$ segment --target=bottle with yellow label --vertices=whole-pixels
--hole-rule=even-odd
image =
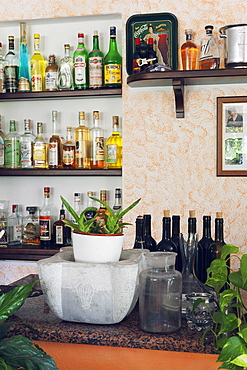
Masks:
[[[104,86],[107,87],[121,87],[122,83],[122,74],[121,70],[122,66],[122,58],[118,51],[117,47],[116,38],[116,27],[111,25],[110,30],[110,41],[109,50],[104,59]]]
[[[107,168],[112,169],[118,169],[122,168],[122,137],[119,132],[119,118],[118,116],[114,116],[112,117],[113,121],[113,126],[112,135],[107,139],[106,146],[106,156]]]
[[[31,68],[31,81],[32,91],[36,91],[35,92],[44,90],[45,74],[46,65],[47,63],[45,62],[43,57],[40,52],[40,35],[38,34],[34,34],[34,53],[30,60]]]
[[[37,122],[37,136],[32,145],[33,164],[33,168],[48,168],[48,146],[44,139],[42,135],[43,133],[43,123],[41,122]]]
[[[74,132],[75,134],[75,142],[76,146],[75,151],[75,165],[76,169],[89,169],[90,167],[90,131],[88,127],[86,127],[85,122],[85,112],[81,111],[83,112],[79,112],[79,127],[76,128]]]

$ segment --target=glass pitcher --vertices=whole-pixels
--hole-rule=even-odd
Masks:
[[[181,305],[182,283],[182,276],[180,272],[175,270],[175,261],[177,253],[173,252],[153,252],[149,253],[144,253],[144,256],[147,268],[140,273],[139,313],[141,329],[148,332],[155,333],[171,333],[180,329],[181,325]]]

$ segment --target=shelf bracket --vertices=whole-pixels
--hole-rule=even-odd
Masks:
[[[176,118],[184,118],[184,80],[182,79],[174,78],[172,82],[173,84],[173,88],[175,99],[176,114]]]

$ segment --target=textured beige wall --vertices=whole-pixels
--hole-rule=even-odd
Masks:
[[[246,95],[246,84],[235,86],[201,86],[185,88],[185,119],[175,119],[173,93],[171,89],[133,89],[126,85],[125,58],[125,23],[129,16],[139,13],[170,12],[177,16],[179,25],[179,45],[184,41],[184,28],[193,28],[196,32],[196,43],[201,39],[206,24],[212,24],[217,28],[229,24],[246,22],[247,3],[242,0],[216,1],[162,1],[140,0],[125,1],[115,0],[111,1],[101,0],[88,1],[70,0],[31,1],[25,0],[0,0],[1,10],[0,20],[20,19],[113,13],[121,12],[123,16],[123,54],[124,58],[123,109],[124,143],[123,182],[125,205],[142,196],[142,202],[128,217],[127,221],[134,221],[138,213],[151,213],[153,220],[153,235],[159,241],[161,236],[162,209],[170,209],[172,214],[180,214],[182,218],[182,230],[186,235],[188,210],[195,209],[198,220],[198,229],[201,234],[202,218],[203,214],[211,214],[214,220],[216,211],[222,211],[225,219],[225,240],[242,247],[247,246],[246,233],[246,197],[247,179],[239,177],[216,178],[216,96]],[[126,230],[126,246],[131,247],[133,243],[133,228]]]

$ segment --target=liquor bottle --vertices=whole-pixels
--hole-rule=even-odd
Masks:
[[[31,65],[31,85],[32,91],[36,92],[45,90],[44,89],[45,71],[46,62],[45,62],[43,57],[40,52],[40,35],[38,34],[34,34],[34,53],[32,56],[30,61]]]
[[[5,87],[5,83],[4,78],[5,80],[4,73],[5,64],[4,59],[2,53],[2,44],[0,41],[0,93],[2,93],[6,92]]]
[[[170,211],[168,210],[164,210],[163,225],[163,232],[161,241],[157,244],[157,251],[177,252],[177,248],[171,238],[171,224]]]
[[[112,118],[113,122],[113,126],[112,135],[107,139],[106,146],[106,157],[107,167],[110,168],[122,168],[122,137],[119,132],[119,117],[117,116],[113,116]]]
[[[59,220],[55,221],[53,225],[53,229],[54,241],[55,248],[59,248],[63,246],[67,246],[71,245],[71,228],[64,224],[63,220],[65,220],[65,211],[62,204],[62,208],[60,210]]]
[[[73,169],[75,166],[75,145],[73,139],[72,128],[71,126],[67,126],[66,131],[67,131],[66,136],[66,140],[64,144],[63,144],[62,163],[64,169]]]
[[[192,242],[191,241],[191,240],[196,238],[197,234],[197,220],[195,216],[195,212],[194,210],[190,210],[189,212],[188,225],[188,237],[187,244]],[[197,247],[195,251],[193,263],[193,268],[195,274],[196,270],[200,276],[201,272],[202,267],[197,257],[195,256],[203,254],[202,253],[202,249],[201,245],[200,245],[197,240]],[[197,273],[196,276],[198,279]]]
[[[78,33],[78,45],[73,55],[74,77],[74,88],[77,89],[83,89],[88,88],[88,53],[85,47],[84,42],[84,34],[82,33]]]
[[[147,57],[147,66],[149,66],[157,63],[158,61],[156,53],[154,49],[154,44],[153,46],[154,41],[152,37],[151,37],[149,38],[148,39]]]
[[[62,143],[58,133],[58,127],[57,129],[58,123],[58,112],[56,111],[52,111],[52,135],[50,139],[49,138],[48,155],[48,165],[49,169],[55,169],[62,168]]]
[[[116,38],[116,27],[111,25],[110,30],[110,39],[109,50],[104,59],[104,86],[107,87],[121,87],[122,83],[122,74],[121,70],[122,66],[122,58],[118,51],[117,47]]]
[[[39,219],[40,231],[40,242],[41,246],[45,249],[51,247],[52,243],[52,227],[54,219],[55,211],[53,206],[50,202],[50,187],[44,187],[44,202],[42,207],[40,211]]]
[[[116,188],[115,191],[115,196],[113,208],[112,208],[114,213],[115,213],[120,209],[122,208],[122,193],[121,188]]]
[[[222,212],[216,212],[215,225],[215,239],[213,243],[209,246],[208,251],[208,257],[207,261],[209,266],[214,259],[219,259],[221,256],[222,248],[225,244],[224,239],[224,221],[222,217]]]
[[[179,237],[180,233],[180,216],[178,215],[173,215],[172,218],[172,235],[171,239],[176,246],[177,248],[177,253],[176,262],[175,267],[176,265],[176,270],[182,272],[182,257],[180,247]]]
[[[26,92],[30,91],[30,66],[28,50],[26,34],[26,23],[22,22],[20,24],[20,45],[19,66],[19,72],[18,79],[19,77],[18,84],[18,91],[22,92]]]
[[[3,168],[4,166],[4,147],[5,135],[3,131],[2,130],[2,123],[1,114],[0,116],[0,168]]]
[[[17,56],[14,51],[14,36],[10,36],[8,37],[9,45],[9,50],[5,57],[5,65],[4,70],[5,80],[5,84],[6,92],[8,93],[12,93],[17,92],[18,88],[18,71],[19,61]]]
[[[135,38],[135,50],[133,54],[132,61],[133,59],[133,74],[141,72],[141,66],[139,64],[140,59],[142,59],[142,57],[140,47],[141,39],[139,38]]]
[[[48,91],[56,91],[57,89],[58,71],[58,67],[56,62],[56,58],[54,54],[50,54],[52,55],[49,55],[49,59],[48,64],[45,70],[45,90]]]
[[[136,222],[136,229],[134,245],[133,249],[145,249],[144,229],[144,221],[143,216],[138,216],[136,219],[135,224]]]
[[[17,133],[16,128],[15,120],[11,120],[10,123],[10,127],[9,132],[6,136],[6,138],[4,142],[4,159],[5,167],[8,168],[20,168],[20,135]]]
[[[100,205],[97,211],[96,221],[101,225],[104,225],[106,220],[106,216],[110,215],[109,214],[108,210],[106,208],[103,204],[100,203]],[[100,190],[100,200],[104,202],[105,203],[107,203],[107,195],[106,190]]]
[[[79,193],[74,193],[74,201],[73,208],[75,212],[76,212],[79,217],[81,213],[81,194]],[[73,223],[76,223],[76,221],[72,216],[70,221]]]
[[[76,155],[76,168],[79,169],[89,169],[90,167],[90,131],[87,126],[86,128],[85,121],[85,113],[83,112],[79,112],[79,125],[80,126],[75,129],[75,133]]]
[[[186,41],[186,42],[182,44],[181,49],[182,66],[183,70],[193,70],[197,69],[198,51],[198,49],[196,45],[193,41],[193,30],[191,29],[185,29]]]
[[[19,209],[18,205],[12,205],[12,215],[8,217],[7,222],[7,235],[8,245],[12,246],[16,245],[21,244],[22,240],[22,217],[19,213]]]
[[[22,240],[22,244],[27,245],[39,246],[40,242],[40,231],[39,224],[38,207],[36,206],[29,206],[25,209],[30,213],[25,217],[23,217],[23,229]]]
[[[195,266],[196,270],[195,271],[198,278],[202,283],[205,283],[207,279],[207,271],[206,271],[209,266],[207,260],[208,250],[210,246],[213,242],[213,240],[211,237],[211,216],[203,216],[203,235],[199,243],[200,246],[197,251],[196,258],[198,261]]]
[[[94,192],[90,191],[88,191],[87,194],[87,203],[86,208],[90,208],[85,212],[85,216],[87,220],[91,220],[96,214],[97,212],[97,208],[93,199],[92,199],[89,197],[94,197]]]
[[[144,214],[143,218],[144,220],[144,236],[145,248],[148,249],[153,252],[157,250],[157,244],[154,238],[152,237],[151,232],[151,215],[149,214]]]
[[[89,88],[95,88],[93,89],[99,88],[103,86],[103,66],[104,56],[102,52],[99,48],[99,38],[98,31],[96,30],[94,31],[93,40],[93,49],[89,54]]]
[[[32,163],[32,146],[35,139],[35,137],[32,132],[31,127],[31,120],[29,119],[25,119],[24,122],[24,130],[25,130],[23,135],[21,135],[20,140],[21,161],[21,168],[33,168]]]
[[[90,144],[91,152],[91,157],[90,166],[92,169],[95,168],[105,168],[105,147],[104,130],[100,127],[99,126],[99,111],[94,111],[93,114],[93,119],[94,125],[92,129],[90,130],[90,134],[91,146]]]
[[[37,122],[37,136],[34,141],[33,144],[32,148],[33,158],[33,167],[36,168],[48,168],[48,146],[44,138],[43,137],[43,123],[41,122]]]
[[[205,25],[206,35],[202,38],[201,43],[201,47],[199,59],[199,69],[219,69],[220,59],[219,47],[217,37],[216,35],[213,35],[213,31],[214,27],[211,25],[207,25],[206,27]]]
[[[64,57],[60,60],[59,64],[58,75],[58,86],[59,90],[73,90],[74,87],[73,82],[73,59],[70,55],[70,44],[64,44]]]

